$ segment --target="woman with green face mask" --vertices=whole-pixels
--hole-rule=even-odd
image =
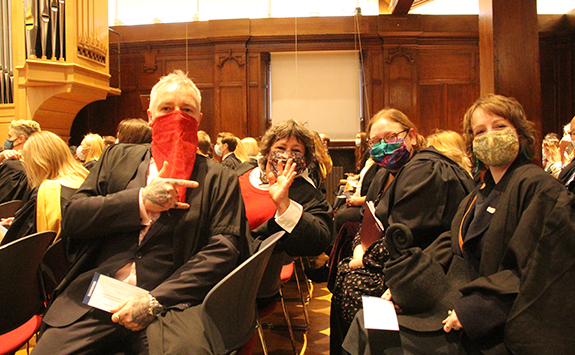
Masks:
[[[369,144],[371,157],[381,168],[374,178],[366,195],[366,201],[372,201],[375,205],[375,214],[386,229],[392,224],[401,223],[410,228],[413,233],[415,246],[424,248],[430,244],[443,232],[448,231],[460,201],[475,187],[471,176],[459,165],[433,147],[426,147],[425,138],[417,133],[417,128],[405,114],[395,109],[384,109],[376,114],[369,123]],[[353,255],[339,262],[335,283],[332,288],[330,348],[331,354],[341,354],[343,340],[357,311],[362,308],[362,295],[381,297],[386,290],[386,277],[383,273],[383,268],[389,257],[384,240],[380,239],[368,247],[362,246],[361,239],[356,236],[353,245]],[[441,325],[435,331],[439,333]]]
[[[388,264],[383,271],[388,279],[389,294],[385,296],[403,311],[413,305],[403,302],[408,289],[426,299],[436,297],[445,306],[437,307],[426,317],[444,328],[445,342],[453,335],[459,344],[454,353],[493,354],[568,354],[575,346],[575,328],[571,318],[564,315],[574,313],[575,273],[575,199],[558,180],[530,161],[536,150],[535,132],[522,107],[515,99],[491,94],[478,99],[466,113],[463,123],[464,135],[468,151],[474,157],[479,185],[460,205],[449,232],[445,233],[424,251],[412,248],[407,251],[413,256],[405,259],[404,268],[397,262],[394,273]],[[407,266],[414,255],[427,256],[427,261],[434,266],[440,265],[451,276],[455,270],[462,270],[454,280],[447,284],[447,278],[436,277],[434,286],[417,288],[403,286],[390,281],[397,279],[410,279],[412,285],[423,285],[420,279],[423,275],[413,275]],[[398,313],[399,324],[420,321],[425,310],[412,314]],[[421,337],[401,331],[402,344],[420,344]],[[388,353],[377,348],[363,353],[357,343],[350,346],[352,354]],[[359,314],[352,332],[365,334],[359,323]]]

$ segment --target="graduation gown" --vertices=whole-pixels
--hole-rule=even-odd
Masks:
[[[468,349],[481,351],[491,354],[570,354],[575,347],[575,326],[572,320],[575,309],[573,301],[575,297],[575,197],[559,182],[540,168],[519,157],[508,170],[500,182],[505,184],[490,222],[481,236],[480,248],[467,246],[465,240],[462,251],[459,245],[459,230],[465,222],[465,214],[477,193],[478,188],[463,201],[453,222],[451,233],[447,233],[429,248],[446,267],[453,255],[462,258],[464,254],[478,256],[478,265],[474,257],[467,259],[469,274],[474,275],[461,290],[463,297],[455,302],[455,308],[464,329],[463,345]],[[447,248],[442,250],[441,245]]]
[[[376,201],[376,215],[385,228],[394,223],[402,223],[411,229],[414,239],[414,245],[424,248],[433,242],[442,233],[450,229],[451,223],[460,203],[474,187],[474,183],[470,175],[459,165],[431,146],[417,153],[395,174],[395,178],[384,192],[383,189],[390,176],[389,170],[381,169],[373,180],[366,196],[366,201]],[[332,331],[331,346],[332,355],[341,352],[341,344],[356,313],[362,307],[361,295],[381,296],[386,289],[383,268],[385,262],[389,257],[382,238],[365,250],[363,260],[364,267],[352,271],[349,267],[350,258],[343,259],[338,266],[338,273],[332,299],[331,326]],[[353,247],[361,243],[357,236]]]
[[[199,187],[187,190],[186,201],[191,207],[185,210],[171,210],[163,212],[144,237],[142,242],[138,243],[141,226],[138,200],[140,188],[146,185],[147,172],[151,156],[150,145],[117,144],[106,150],[72,199],[63,210],[62,237],[66,244],[68,257],[73,264],[71,270],[54,293],[58,294],[44,317],[44,322],[52,327],[67,326],[82,317],[90,308],[81,302],[95,272],[111,276],[128,263],[135,262],[137,273],[137,285],[151,292],[166,309],[182,310],[200,304],[211,288],[226,275],[249,256],[248,241],[249,233],[237,177],[234,173],[197,154],[191,179],[199,183]]]
[[[2,203],[14,200],[22,200],[28,190],[28,185],[25,168],[20,160],[15,160],[9,159],[3,161],[0,165],[0,203]]]
[[[25,198],[22,205],[16,213],[13,222],[2,240],[1,246],[26,236],[37,233],[37,200],[38,188],[34,188]],[[72,196],[76,190],[65,186],[61,187],[60,205],[63,207]]]

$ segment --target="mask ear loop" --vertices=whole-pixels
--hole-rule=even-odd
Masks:
[[[479,160],[475,154],[473,154],[473,155],[476,165],[474,173],[478,173],[479,171],[484,169],[484,164]]]

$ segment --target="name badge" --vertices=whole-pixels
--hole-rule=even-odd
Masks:
[[[496,208],[490,206],[489,205],[486,209],[487,212],[491,214],[494,214],[496,210]]]

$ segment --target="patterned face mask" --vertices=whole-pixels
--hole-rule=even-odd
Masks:
[[[519,143],[518,138],[514,130],[510,129],[489,132],[473,139],[473,151],[477,158],[483,163],[488,166],[504,166],[515,159],[519,151]]]
[[[271,169],[275,176],[279,175],[278,174],[278,164],[281,160],[285,169],[287,161],[291,158],[296,165],[296,175],[302,174],[306,167],[305,159],[301,153],[293,152],[289,150],[276,150],[270,152],[268,157],[268,161],[270,165]]]
[[[370,151],[373,160],[381,166],[388,170],[393,171],[397,170],[407,163],[411,157],[411,153],[408,149],[403,138],[399,138],[394,142],[386,143],[385,141],[381,141],[373,146]]]

